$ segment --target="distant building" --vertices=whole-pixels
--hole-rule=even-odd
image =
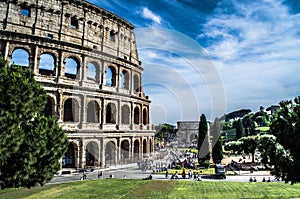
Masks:
[[[178,121],[177,124],[177,128],[176,137],[178,144],[179,147],[182,147],[197,146],[198,133],[199,125],[199,121]],[[208,132],[210,135],[210,124],[208,121]]]

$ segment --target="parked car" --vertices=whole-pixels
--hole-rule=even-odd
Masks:
[[[215,167],[215,173],[216,177],[222,179],[226,179],[226,171],[224,166],[220,164],[216,164]]]

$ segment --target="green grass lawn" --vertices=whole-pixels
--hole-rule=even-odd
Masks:
[[[85,198],[103,198],[107,199],[112,198],[128,198],[132,199],[137,198],[209,198],[300,198],[300,184],[291,185],[282,183],[269,182],[271,183],[263,182],[250,183],[246,182],[242,183],[226,182],[204,182],[196,181],[174,180],[166,180],[162,181],[156,180],[149,181],[141,180],[119,179],[103,179],[105,180],[81,181],[56,185],[48,185],[41,187],[37,187],[30,189],[6,189],[0,191],[0,198],[6,199],[23,198],[49,199],[54,198],[70,199]]]

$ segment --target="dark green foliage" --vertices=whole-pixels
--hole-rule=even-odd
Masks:
[[[255,122],[253,118],[255,116],[251,113],[246,115],[245,115],[242,120],[243,125],[245,130],[245,135],[247,136],[256,134],[255,133]]]
[[[251,110],[249,109],[242,109],[240,110],[234,111],[230,113],[225,116],[225,120],[226,122],[232,119],[239,118],[241,118],[245,115],[251,112]]]
[[[220,163],[223,158],[223,155],[222,142],[220,134],[221,128],[221,124],[217,118],[216,118],[212,126],[211,127],[212,144],[213,146],[212,153],[212,157],[213,161],[215,164]]]
[[[254,162],[254,158],[255,152],[256,149],[258,144],[257,141],[257,136],[246,136],[248,137],[243,137],[238,140],[242,142],[242,145],[241,146],[245,153],[250,154],[248,153],[252,154],[252,162]]]
[[[271,117],[265,112],[263,107],[261,105],[260,110],[260,111],[255,113],[253,117],[253,119],[257,124],[260,127],[265,126],[269,126]]]
[[[284,101],[280,102],[280,109],[275,115],[275,117],[271,124],[270,129],[271,133],[276,136],[278,142],[283,148],[281,151],[282,154],[290,153],[292,161],[286,161],[286,165],[284,166],[287,171],[283,172],[279,170],[276,173],[285,177],[288,181],[295,182],[300,182],[300,152],[299,154],[300,148],[300,96],[294,99],[294,103],[291,101]]]
[[[242,121],[243,120],[239,119],[233,123],[233,126],[236,130],[236,138],[238,139],[242,137],[243,135],[243,126]]]
[[[13,187],[25,186],[26,187],[31,187],[37,184],[43,184],[51,179],[53,175],[59,168],[59,160],[66,151],[68,141],[64,132],[53,118],[47,118],[41,114],[44,111],[47,98],[46,92],[35,80],[31,71],[18,66],[9,66],[1,59],[0,64],[2,64],[0,68],[0,179],[6,183],[6,186]]]
[[[174,131],[175,127],[169,124],[160,124],[162,125],[155,126],[155,128],[156,132],[155,137],[161,140],[167,141],[168,139],[171,135],[172,134],[174,134]]]
[[[208,135],[208,128],[206,118],[204,114],[202,114],[200,118],[199,128],[198,135],[198,146],[197,144],[198,152],[198,159],[200,166],[206,159],[207,161],[210,157],[209,148]]]
[[[227,151],[231,151],[235,154],[240,154],[242,151],[242,144],[244,144],[240,141],[231,141],[224,144],[224,149]]]

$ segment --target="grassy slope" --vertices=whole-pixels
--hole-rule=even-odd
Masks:
[[[160,181],[156,180],[150,181],[122,179],[104,179],[106,180],[83,181],[57,185],[49,185],[42,187],[36,187],[32,189],[7,189],[3,191],[0,191],[0,198],[10,199],[11,198],[59,198],[68,198],[72,199],[81,198],[103,198],[107,199],[112,198],[193,198],[300,198],[300,184],[292,185],[281,183],[264,183],[260,182],[254,183],[213,182],[182,181],[184,180]]]

